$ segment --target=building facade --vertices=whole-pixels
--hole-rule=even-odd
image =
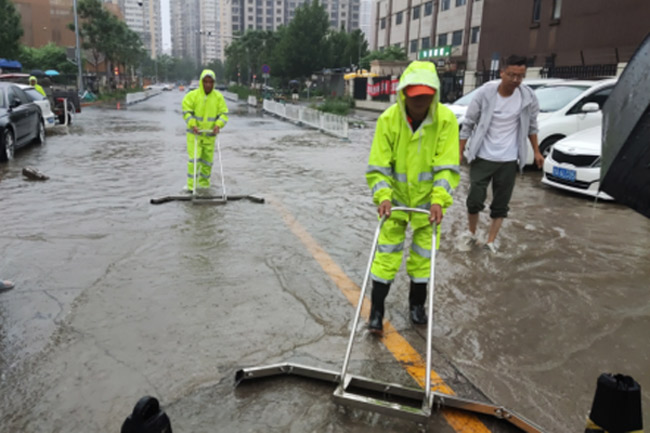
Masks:
[[[34,47],[40,47],[52,42],[59,46],[68,47],[75,47],[75,36],[74,32],[68,28],[68,24],[74,22],[73,9],[73,0],[12,0],[17,10],[21,16],[21,22],[24,33],[21,39],[21,43],[27,46]]]
[[[104,0],[104,3],[108,3],[117,4],[120,10],[124,20],[128,27],[139,35],[144,47],[150,56],[155,59],[162,53],[162,22],[160,0]]]
[[[171,37],[172,47],[172,55],[176,57],[190,59],[204,65],[216,59],[224,60],[224,50],[225,42],[230,35],[229,30],[229,13],[230,9],[226,6],[227,2],[223,0],[170,0]]]
[[[287,25],[295,15],[296,9],[303,4],[306,0],[232,0],[231,10],[232,22],[231,27],[233,34],[242,33],[248,30],[274,30],[283,25]],[[337,29],[345,28],[349,32],[360,28],[361,8],[361,0],[324,0],[320,2],[325,9],[330,20],[330,27]]]
[[[529,67],[539,67],[545,76],[583,77],[589,75],[616,75],[616,64],[627,61],[648,32],[647,18],[650,14],[650,3],[646,0],[622,0],[615,2],[604,0],[531,0],[523,1],[501,0],[379,0],[375,5],[374,36],[371,40],[372,49],[383,50],[390,46],[404,48],[409,60],[428,59],[436,62],[446,90],[442,96],[446,100],[472,89],[484,81],[497,76],[501,61],[512,54],[525,55],[529,60]]]

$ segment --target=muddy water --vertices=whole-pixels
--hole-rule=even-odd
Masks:
[[[220,139],[229,194],[260,194],[270,202],[264,205],[236,201],[225,206],[193,206],[187,203],[148,204],[151,197],[179,193],[185,181],[184,127],[180,115],[181,92],[169,92],[123,111],[104,106],[85,109],[71,129],[50,134],[46,145],[30,147],[0,167],[0,206],[5,227],[0,237],[0,277],[16,281],[17,289],[0,294],[0,407],[2,431],[116,431],[140,395],[155,394],[167,405],[175,431],[407,431],[412,425],[375,416],[342,411],[333,406],[326,386],[279,383],[271,392],[256,386],[232,389],[236,368],[291,360],[338,370],[346,346],[352,307],[284,223],[278,205],[290,213],[356,283],[361,283],[376,219],[363,176],[374,123],[369,115],[366,129],[353,130],[349,141],[342,141],[231,105],[234,115]],[[478,394],[516,411],[552,432],[579,431],[590,407],[598,373],[614,371],[631,375],[647,390],[650,383],[650,354],[646,335],[650,325],[650,222],[626,208],[561,193],[542,186],[537,171],[519,176],[510,217],[503,225],[497,256],[464,247],[466,174],[456,193],[456,202],[443,221],[444,236],[436,274],[435,349],[438,357],[451,365],[442,376],[453,388],[469,382]],[[362,335],[350,368],[407,384],[410,379],[382,346]],[[424,332],[413,330],[407,320],[406,278],[401,273],[388,298],[387,318],[423,354]],[[47,182],[25,182],[20,173],[23,166],[34,166],[51,177]],[[442,421],[433,421],[440,431],[453,431]],[[644,413],[649,413],[650,394],[644,393]],[[214,191],[220,190],[216,171]]]

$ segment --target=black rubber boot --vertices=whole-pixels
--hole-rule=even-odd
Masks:
[[[389,284],[373,281],[373,287],[371,297],[371,308],[369,324],[369,328],[371,332],[379,333],[383,332],[384,301],[388,293],[390,286]]]
[[[426,324],[428,320],[424,304],[425,304],[427,293],[427,283],[414,283],[412,280],[410,284],[409,303],[410,317],[412,322],[415,324],[420,325]]]

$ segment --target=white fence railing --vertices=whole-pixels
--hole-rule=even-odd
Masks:
[[[126,102],[128,106],[135,103],[140,102],[162,93],[162,91],[157,89],[149,89],[142,92],[128,93],[126,96]]]
[[[239,99],[238,95],[235,93],[227,91],[221,91],[222,94],[226,99],[234,101],[238,101]]]
[[[264,99],[263,104],[263,110],[270,113],[291,121],[297,122],[299,124],[304,124],[341,138],[348,138],[348,121],[346,117],[325,113],[309,108],[297,105],[279,103],[268,99]]]

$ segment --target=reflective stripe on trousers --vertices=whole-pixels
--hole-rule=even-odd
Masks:
[[[197,175],[198,186],[201,188],[208,188],[210,185],[210,178],[212,169],[214,152],[214,139],[207,139],[199,137],[198,141],[197,160]],[[188,134],[187,145],[188,160],[187,173],[187,183],[188,189],[193,190],[194,188],[194,136]]]
[[[396,211],[383,224],[378,241],[378,247],[371,268],[372,279],[380,282],[389,283],[393,281],[401,264],[404,250],[406,229],[410,221],[413,232],[413,238],[406,264],[408,274],[411,280],[420,283],[428,281],[430,274],[431,242],[432,228],[428,221],[428,215],[420,214],[410,215],[404,212]],[[440,236],[439,228],[436,236]]]

